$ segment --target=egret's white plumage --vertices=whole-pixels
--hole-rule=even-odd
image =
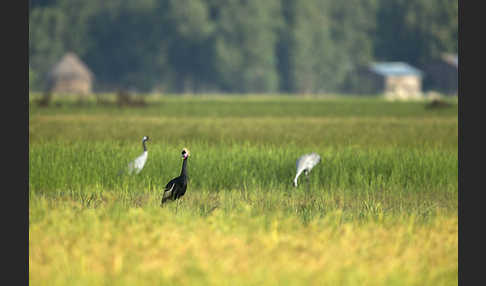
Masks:
[[[149,140],[149,136],[144,136],[142,140],[142,144],[144,149],[143,153],[128,164],[128,173],[131,174],[134,172],[137,174],[140,173],[144,166],[147,160],[148,156],[148,152],[146,147],[145,142]]]
[[[146,161],[148,156],[148,152],[146,151],[143,152],[143,153],[134,160],[128,164],[128,173],[131,174],[134,172],[137,174],[142,170]]]
[[[299,176],[304,172],[305,175],[309,175],[308,174],[312,169],[314,167],[321,161],[321,158],[317,153],[313,152],[308,154],[303,155],[297,159],[296,164],[296,175],[294,179],[294,186],[297,186],[297,181]]]

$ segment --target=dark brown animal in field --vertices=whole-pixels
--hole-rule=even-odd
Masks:
[[[443,100],[437,99],[435,99],[426,105],[426,109],[433,109],[448,108],[452,106],[452,104],[447,102]]]

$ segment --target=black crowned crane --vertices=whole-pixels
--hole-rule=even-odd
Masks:
[[[314,167],[321,161],[321,158],[317,153],[313,152],[308,154],[303,155],[297,159],[296,164],[296,175],[292,184],[296,187],[297,187],[297,181],[299,176],[303,173],[307,176]]]
[[[188,148],[183,148],[181,153],[183,161],[182,166],[181,172],[179,176],[169,181],[165,187],[163,197],[161,203],[162,204],[169,200],[173,201],[181,197],[185,194],[187,187],[187,180],[188,178],[186,169],[187,165],[187,160],[190,155]]]
[[[128,166],[127,170],[128,174],[132,174],[134,171],[136,174],[140,173],[144,166],[147,160],[148,156],[148,151],[146,145],[146,141],[150,140],[148,136],[144,136],[142,139],[143,151],[143,153],[128,164]]]

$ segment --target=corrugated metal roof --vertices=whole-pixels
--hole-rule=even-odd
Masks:
[[[403,62],[378,62],[370,64],[370,70],[378,74],[385,76],[408,75],[423,76],[423,72],[418,69],[411,66]]]

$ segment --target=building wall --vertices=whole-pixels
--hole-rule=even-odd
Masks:
[[[389,93],[412,94],[417,94],[421,93],[421,78],[416,76],[389,76],[385,78],[385,83],[384,92],[385,94]]]

